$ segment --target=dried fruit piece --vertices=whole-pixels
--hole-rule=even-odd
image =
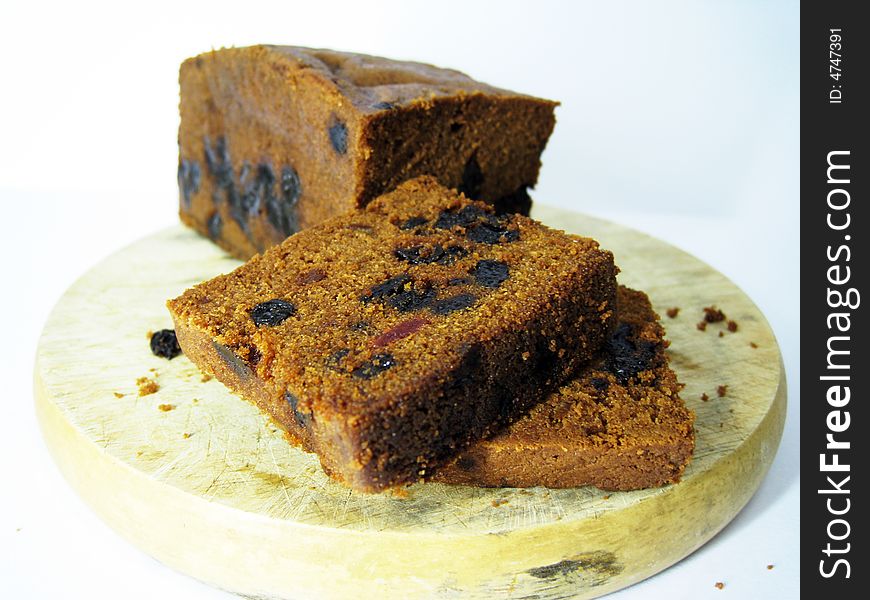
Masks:
[[[411,230],[426,224],[428,222],[427,219],[421,216],[415,216],[409,218],[400,225],[399,224],[399,229],[404,230]]]
[[[156,332],[150,337],[150,347],[153,354],[157,356],[171,360],[173,358],[181,354],[181,349],[178,343],[175,331],[168,329],[164,329]]]
[[[468,160],[465,165],[462,176],[461,182],[458,188],[459,192],[464,194],[466,197],[475,199],[479,196],[481,187],[484,181],[484,177],[475,152]]]
[[[394,251],[394,256],[400,260],[408,262],[415,265],[424,264],[438,264],[447,266],[452,264],[457,260],[467,255],[469,252],[460,246],[449,246],[444,249],[439,243],[427,251],[421,246],[417,246],[409,248],[399,248]]]
[[[295,395],[288,391],[286,391],[284,395],[285,400],[287,401],[292,411],[295,421],[302,427],[307,427],[311,421],[311,415],[300,411],[298,408],[299,400]]]
[[[384,332],[372,341],[372,345],[376,347],[382,347],[409,336],[418,331],[430,321],[420,317],[416,317],[403,322]]]
[[[370,379],[384,372],[397,364],[393,356],[388,353],[381,353],[375,355],[368,361],[363,364],[352,371],[352,376],[362,379]]]
[[[503,262],[489,259],[485,259],[478,262],[470,272],[474,277],[478,284],[490,288],[496,288],[509,277],[509,266]]]
[[[608,354],[606,368],[615,375],[620,384],[626,384],[630,378],[652,367],[652,362],[656,355],[656,348],[654,344],[646,341],[635,341],[632,325],[625,323],[621,323],[605,346]]]
[[[382,283],[371,288],[370,293],[361,297],[362,302],[369,302],[373,300],[382,300],[402,292],[407,284],[411,282],[411,277],[406,274],[402,274],[388,279]]]
[[[291,303],[282,299],[273,299],[256,305],[250,312],[251,317],[257,327],[264,326],[277,326],[296,313],[296,307]]]
[[[209,219],[207,224],[208,236],[213,240],[220,238],[223,226],[223,220],[219,212],[220,211],[215,211]]]
[[[427,289],[423,291],[410,290],[404,291],[389,297],[387,300],[388,305],[402,312],[409,312],[422,309],[428,306],[435,299],[435,292],[431,289]]]
[[[346,125],[342,121],[335,119],[333,124],[329,128],[328,133],[331,144],[334,149],[338,154],[343,155],[347,153],[348,135]]]
[[[430,308],[432,312],[438,315],[445,315],[460,310],[471,307],[476,300],[476,297],[470,294],[464,293],[449,298],[436,301]]]

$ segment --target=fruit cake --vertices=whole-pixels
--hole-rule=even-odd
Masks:
[[[427,174],[473,198],[492,202],[502,209],[527,214],[531,202],[526,191],[537,182],[541,154],[555,124],[554,109],[557,103],[485,85],[459,72],[429,65],[327,50],[265,45],[214,51],[186,60],[180,67],[179,187],[181,220],[242,260],[279,242],[296,231],[365,204],[405,180]]]
[[[503,431],[466,449],[455,461],[435,474],[435,480],[449,483],[484,486],[525,487],[541,486],[560,488],[593,485],[606,490],[632,490],[659,486],[678,481],[691,457],[694,447],[693,412],[686,407],[679,396],[680,385],[668,363],[663,329],[645,294],[620,286],[617,298],[618,324],[613,335],[593,362],[581,370],[576,377]]]
[[[182,350],[195,364],[271,415],[303,448],[317,453],[326,472],[357,490],[376,491],[423,478],[473,441],[484,437],[545,397],[599,350],[615,326],[616,271],[611,253],[601,249],[596,241],[552,230],[522,215],[496,215],[490,205],[470,200],[439,185],[432,177],[408,181],[361,210],[328,220],[293,236],[231,272],[195,286],[168,303]]]

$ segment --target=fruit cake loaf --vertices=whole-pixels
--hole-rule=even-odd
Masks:
[[[654,487],[678,481],[691,457],[694,447],[693,412],[685,407],[678,393],[681,387],[668,363],[663,329],[645,294],[619,286],[617,300],[619,323],[612,337],[592,363],[581,370],[575,378],[532,409],[527,415],[490,439],[480,441],[463,451],[456,461],[436,473],[435,480],[450,483],[484,486],[565,488],[592,485],[607,490],[630,490]]]
[[[504,209],[527,214],[530,203],[526,190],[537,182],[541,154],[555,124],[554,109],[557,103],[488,86],[454,70],[357,54],[285,46],[258,46],[217,50],[184,61],[180,70],[179,186],[181,220],[243,260],[279,242],[296,231],[361,206],[404,181],[426,173],[473,198],[489,201]]]
[[[405,183],[361,210],[333,218],[293,236],[231,272],[200,284],[168,303],[181,347],[192,362],[268,413],[304,448],[317,453],[326,472],[357,490],[374,491],[420,479],[449,460],[464,447],[510,421],[544,397],[598,351],[615,325],[616,271],[611,253],[601,249],[594,240],[563,234],[520,215],[495,215],[490,205],[470,201],[425,176]]]

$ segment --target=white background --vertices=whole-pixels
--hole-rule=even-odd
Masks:
[[[281,43],[351,50],[454,67],[491,84],[560,100],[557,127],[548,147],[535,199],[615,220],[674,243],[717,268],[743,288],[769,318],[781,344],[789,379],[789,412],[783,442],[770,474],[746,509],[712,542],[667,571],[612,598],[794,598],[798,596],[799,485],[799,93],[798,2],[519,2],[290,2],[117,3],[69,2],[53,4],[0,0],[0,198],[4,267],[2,369],[4,387],[0,445],[4,473],[0,495],[0,596],[8,598],[214,599],[231,597],[171,571],[124,542],[97,519],[66,485],[43,447],[32,410],[32,366],[38,335],[50,309],[69,284],[101,258],[140,237],[176,223],[177,66],[185,57],[226,45]]]

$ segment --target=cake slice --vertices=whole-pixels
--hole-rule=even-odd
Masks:
[[[632,490],[659,486],[678,481],[691,457],[694,447],[693,414],[679,398],[680,385],[668,363],[663,329],[645,294],[620,286],[617,300],[619,323],[612,337],[593,362],[578,373],[576,377],[535,407],[524,417],[493,437],[476,443],[467,449],[450,465],[438,471],[434,480],[448,483],[497,487],[544,487],[561,488],[591,485],[607,490]]]
[[[482,438],[543,399],[601,347],[615,325],[616,271],[611,253],[601,249],[595,240],[563,234],[520,215],[495,216],[490,205],[468,200],[427,177],[409,181],[369,204],[365,210],[334,218],[291,237],[232,272],[196,286],[168,303],[181,347],[192,362],[271,415],[303,448],[317,453],[326,472],[357,490],[374,491],[421,479],[473,441]]]
[[[422,175],[434,175],[442,184],[511,211],[528,212],[530,201],[526,190],[537,182],[541,154],[554,126],[555,103],[482,84],[457,71],[422,64],[333,51],[281,46],[255,46],[214,51],[184,61],[180,70],[179,188],[181,220],[238,257],[244,259],[277,243],[298,230],[359,207],[406,180]]]

